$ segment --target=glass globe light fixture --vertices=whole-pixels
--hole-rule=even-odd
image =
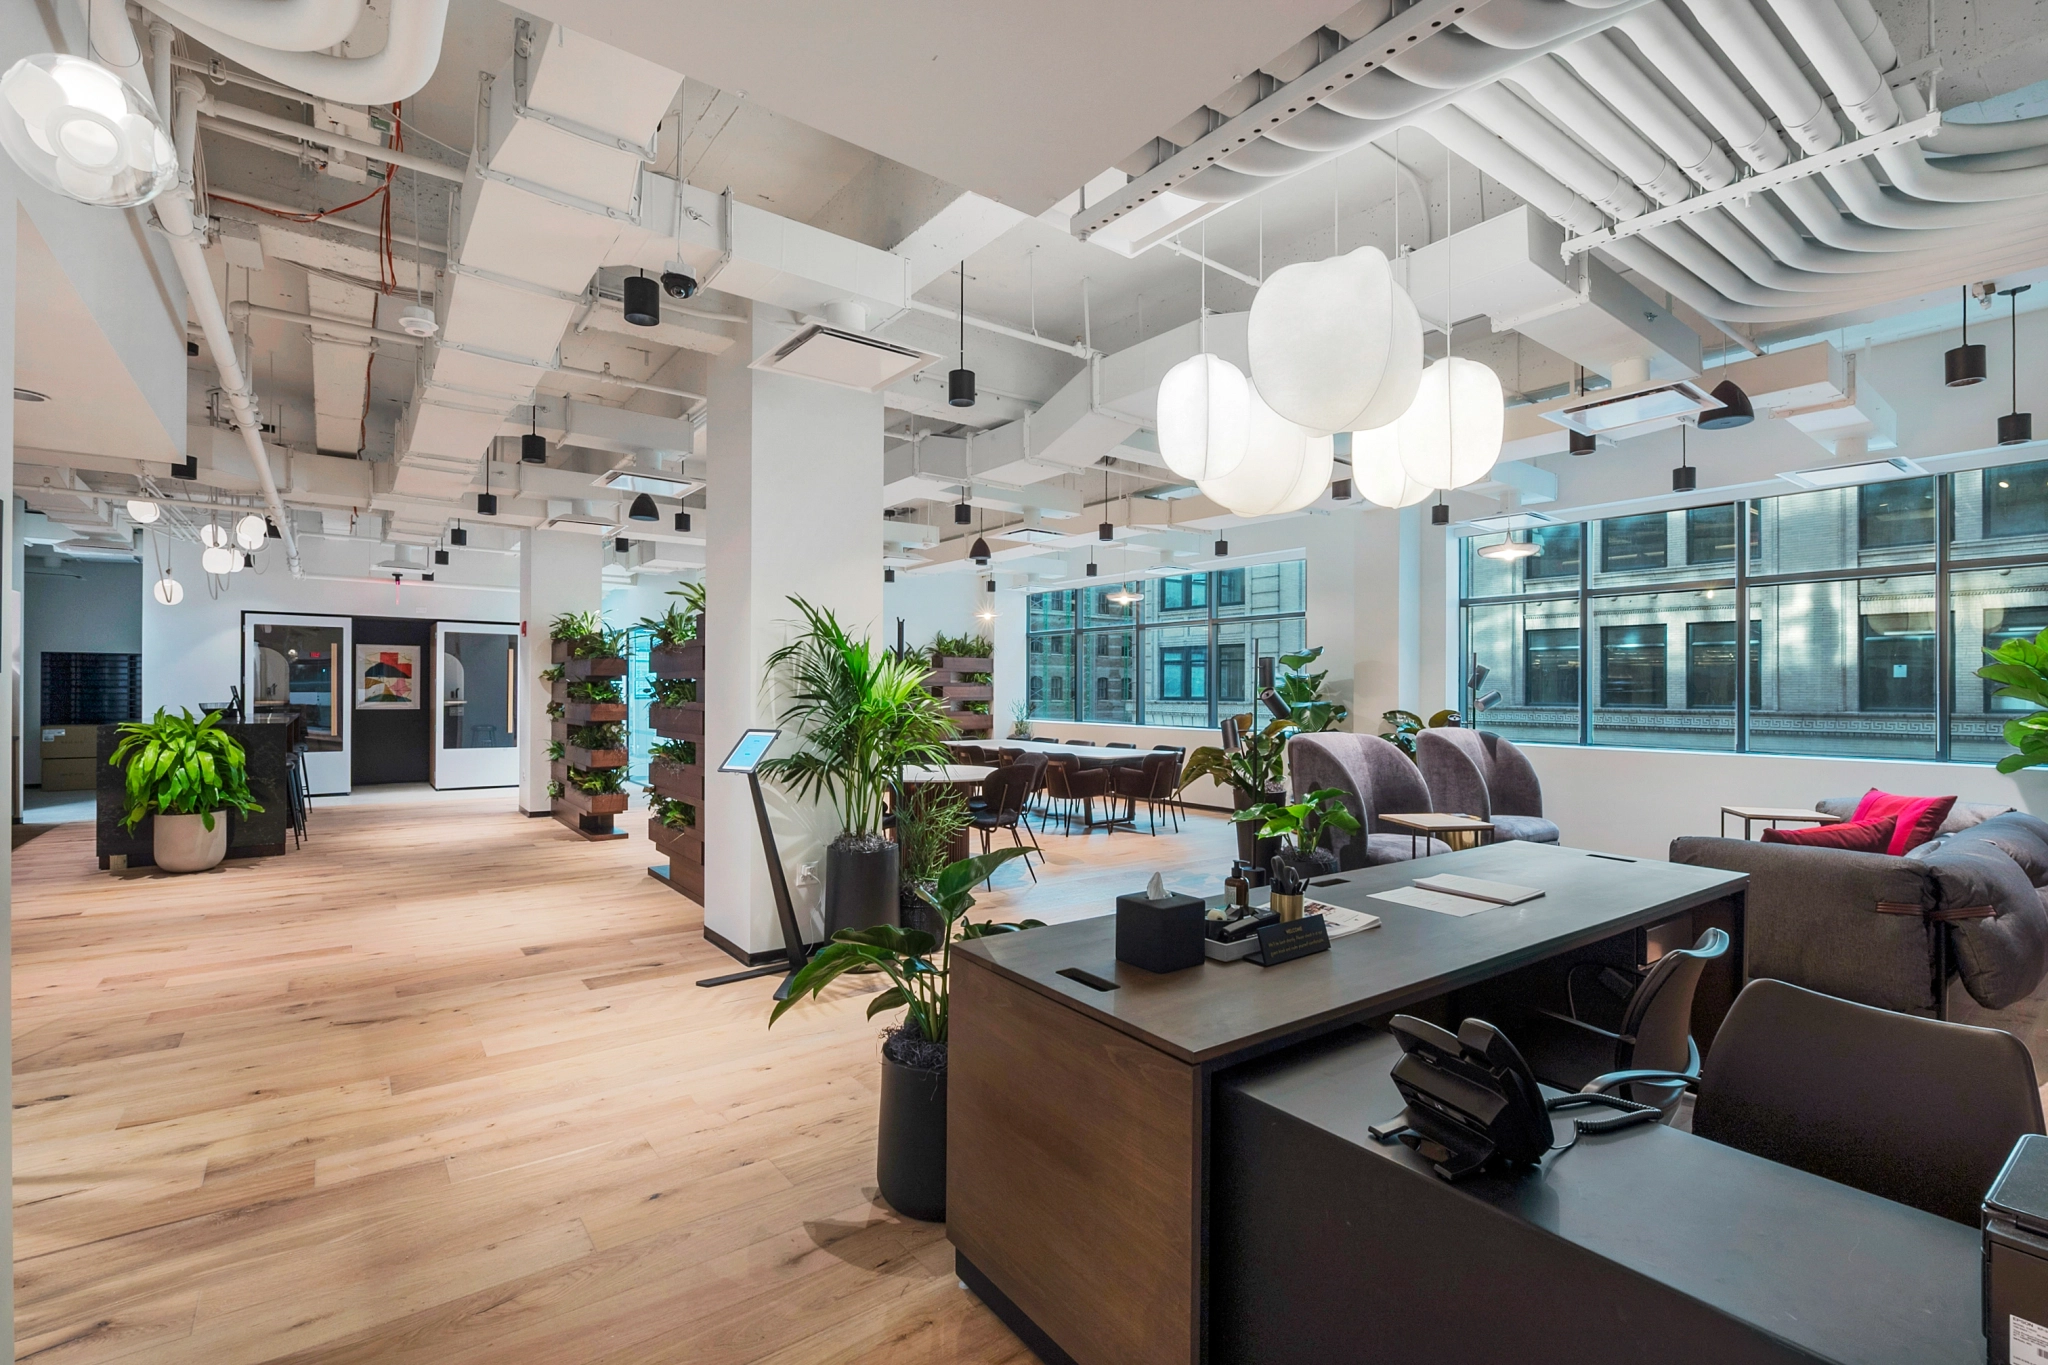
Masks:
[[[224,575],[234,572],[239,558],[233,551],[221,546],[210,546],[203,551],[201,557],[201,568],[210,575]]]
[[[147,525],[156,523],[161,515],[161,509],[155,502],[139,499],[131,499],[126,502],[126,511],[132,521],[139,525]]]
[[[265,519],[258,515],[251,513],[240,518],[235,525],[235,542],[244,549],[252,552],[263,548],[267,537],[267,525]]]
[[[163,577],[153,585],[152,593],[156,601],[165,606],[175,606],[181,602],[184,594],[183,586],[166,571]]]
[[[1172,367],[1160,382],[1157,410],[1159,451],[1168,468],[1182,478],[1196,481],[1220,478],[1232,472],[1243,461],[1249,435],[1250,384],[1231,362],[1210,354],[1198,354]]]
[[[1422,374],[1414,402],[1396,424],[1400,458],[1409,478],[1437,489],[1453,489],[1473,483],[1484,477],[1498,461],[1504,436],[1504,397],[1497,375],[1483,363],[1453,356],[1431,364]]]
[[[177,166],[173,142],[149,99],[114,72],[95,62],[65,54],[45,53],[21,58],[0,77],[0,145],[27,175],[45,188],[90,205],[124,208],[146,204],[176,180]]]

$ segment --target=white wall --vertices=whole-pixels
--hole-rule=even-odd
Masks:
[[[993,639],[994,623],[982,621],[977,614],[984,609],[983,598],[1007,596],[1001,589],[994,595],[985,592],[981,575],[961,572],[912,575],[900,572],[896,582],[882,585],[882,614],[873,627],[876,640],[893,649],[897,636],[897,621],[902,619],[905,642],[913,651],[927,645],[938,632],[954,635],[979,635]],[[1021,653],[1016,664],[1022,669]]]
[[[31,562],[23,577],[23,696],[24,738],[22,759],[25,783],[40,783],[41,657],[45,651],[132,654],[142,653],[141,624],[142,573],[140,564],[70,560],[51,566]]]

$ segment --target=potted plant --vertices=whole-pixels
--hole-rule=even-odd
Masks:
[[[1029,740],[1031,736],[1029,702],[1020,700],[1013,705],[1012,720],[1008,738],[1019,740]]]
[[[199,719],[183,708],[177,717],[160,708],[150,722],[123,722],[109,764],[123,769],[125,790],[124,826],[132,832],[144,817],[154,812],[153,855],[156,866],[173,873],[210,870],[224,859],[227,846],[226,812],[231,809],[246,814],[262,811],[247,785],[245,750],[239,741],[221,729],[217,711]]]
[[[2034,637],[2009,640],[1984,653],[1994,662],[1976,670],[1977,677],[2000,684],[1994,696],[2024,701],[2037,707],[2048,708],[2048,629]],[[2048,710],[2040,710],[2005,721],[2002,737],[2016,751],[1997,760],[1997,772],[2008,774],[2048,762]]]
[[[1040,922],[976,923],[965,918],[974,904],[971,887],[986,880],[1000,864],[1028,850],[1007,848],[949,863],[922,896],[940,918],[937,933],[886,925],[841,930],[791,979],[786,998],[774,1005],[770,1025],[805,996],[814,997],[844,972],[861,969],[883,972],[892,984],[868,1003],[867,1018],[902,1006],[905,1018],[884,1035],[877,1161],[878,1186],[883,1199],[902,1216],[927,1221],[944,1221],[946,1180],[946,1077],[951,949],[956,941],[1039,927]]]
[[[1231,718],[1225,733],[1236,737],[1231,747],[1202,746],[1189,753],[1179,783],[1180,791],[1203,776],[1231,789],[1235,811],[1244,812],[1256,806],[1284,803],[1283,777],[1285,743],[1297,730],[1290,719],[1272,719],[1262,728],[1254,728],[1257,719],[1250,713]],[[1238,826],[1239,860],[1263,871],[1277,847],[1277,840],[1262,840],[1248,822]]]
[[[1334,852],[1320,846],[1324,829],[1333,828],[1353,835],[1361,829],[1360,821],[1345,808],[1343,791],[1329,787],[1309,793],[1303,801],[1289,804],[1261,803],[1233,817],[1242,826],[1257,824],[1259,836],[1281,840],[1281,847],[1271,858],[1269,868],[1277,876],[1282,865],[1292,870],[1299,881],[1339,872],[1339,859]]]
[[[1385,727],[1378,736],[1387,740],[1398,748],[1412,760],[1416,758],[1415,749],[1416,735],[1425,728],[1458,727],[1462,721],[1459,712],[1447,709],[1438,711],[1426,721],[1416,713],[1399,709],[1383,712],[1381,719]]]
[[[1316,733],[1339,728],[1348,718],[1348,708],[1341,703],[1323,698],[1322,687],[1328,671],[1312,673],[1304,671],[1320,657],[1324,647],[1318,646],[1307,651],[1281,656],[1278,661],[1283,670],[1275,679],[1274,692],[1289,710],[1289,722],[1300,733]]]
[[[900,912],[902,926],[936,932],[939,926],[925,899],[948,861],[953,845],[972,822],[966,799],[959,789],[943,784],[926,784],[906,788],[897,801],[897,841],[901,863]]]
[[[791,597],[806,623],[801,635],[768,657],[769,673],[782,676],[789,697],[779,721],[803,735],[799,752],[761,763],[760,772],[787,785],[798,798],[826,798],[838,816],[843,831],[827,847],[824,915],[828,932],[894,923],[898,913],[899,847],[882,832],[887,793],[899,787],[906,765],[943,765],[949,758],[942,741],[954,734],[938,700],[924,687],[924,661],[899,658],[865,638],[853,639],[832,612]]]

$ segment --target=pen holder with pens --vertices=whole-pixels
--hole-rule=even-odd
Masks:
[[[1301,919],[1303,915],[1306,879],[1301,870],[1276,856],[1271,865],[1271,889],[1268,904],[1278,915],[1281,922],[1293,922]]]

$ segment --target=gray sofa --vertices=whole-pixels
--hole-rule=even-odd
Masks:
[[[1346,807],[1362,827],[1356,836],[1332,828],[1325,831],[1322,844],[1336,852],[1342,870],[1449,852],[1447,844],[1432,838],[1412,838],[1410,832],[1382,823],[1379,815],[1431,812],[1431,794],[1415,763],[1389,742],[1376,736],[1341,732],[1296,735],[1287,742],[1286,755],[1290,800],[1298,801],[1311,791],[1333,788],[1344,792]]]
[[[1496,733],[1453,727],[1421,730],[1416,737],[1416,759],[1438,812],[1466,814],[1492,822],[1496,839],[1556,844],[1561,840],[1557,825],[1544,817],[1541,788],[1532,765],[1516,746]]]
[[[1671,844],[1670,861],[1749,873],[1746,919],[1747,975],[1772,978],[1881,1008],[1946,1017],[1946,984],[1958,975],[1972,998],[1985,1009],[2002,1010],[2031,994],[2048,968],[2048,822],[2015,810],[1986,816],[1986,808],[1958,806],[1936,837],[1900,857],[1830,848],[1688,836]]]

